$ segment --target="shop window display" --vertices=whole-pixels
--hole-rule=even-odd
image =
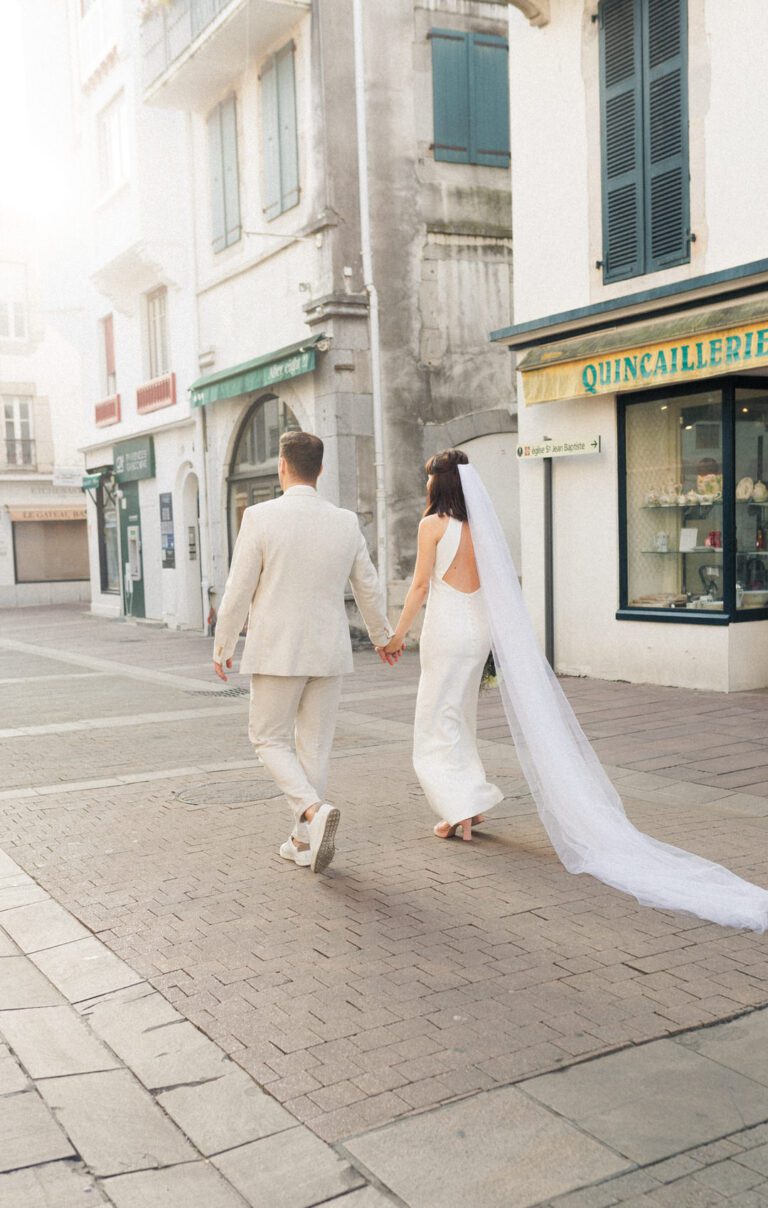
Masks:
[[[680,609],[723,613],[725,592],[724,557],[722,404],[720,391],[634,403],[626,408],[626,544],[627,606],[633,609]]]

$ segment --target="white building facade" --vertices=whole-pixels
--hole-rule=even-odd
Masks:
[[[363,5],[364,96],[373,279],[364,274],[351,0],[145,0],[73,0],[68,7],[76,46],[81,151],[89,198],[90,290],[85,327],[88,436],[85,445],[93,611],[196,627],[214,622],[243,508],[276,495],[278,436],[290,426],[322,435],[327,449],[321,492],[356,512],[372,547],[386,562],[392,604],[400,598],[413,565],[426,457],[446,445],[461,444],[494,484],[513,545],[517,540],[514,372],[504,348],[488,351],[487,332],[512,318],[506,9],[494,0],[398,0],[385,8]],[[369,302],[374,281],[380,307],[381,423],[377,429]],[[382,40],[404,53],[381,56]]]
[[[520,411],[522,568],[526,598],[560,672],[727,691],[763,687],[768,683],[768,214],[762,200],[768,179],[768,153],[754,135],[768,120],[760,51],[768,32],[768,9],[758,0],[700,0],[555,0],[510,7],[510,69],[515,256],[514,324],[495,335],[517,355]],[[564,454],[580,442],[599,453],[541,458],[546,437]]]
[[[46,282],[35,254],[34,231],[27,222],[7,212],[0,217],[0,402],[3,429],[0,444],[0,608],[88,600],[89,580],[85,508],[80,488],[81,468],[81,360],[79,348],[46,292]]]
[[[87,601],[90,595],[86,507],[81,487],[84,422],[83,406],[81,249],[78,229],[73,225],[55,165],[75,153],[75,126],[67,50],[69,35],[67,10],[59,6],[42,16],[33,1],[21,9],[23,18],[34,31],[34,48],[26,62],[31,71],[46,61],[45,76],[37,74],[26,98],[19,97],[19,112],[8,118],[24,128],[47,168],[48,215],[18,200],[16,186],[21,184],[17,164],[6,164],[8,178],[0,211],[0,524],[0,608]]]
[[[83,485],[88,503],[92,610],[99,615],[157,619],[175,627],[203,627],[205,610],[198,515],[202,454],[199,431],[189,405],[188,388],[196,373],[196,336],[189,134],[183,114],[148,110],[142,102],[139,10],[118,0],[84,0],[69,7],[76,56],[73,67],[79,103],[80,152],[87,211],[88,242],[86,270],[90,285],[84,322],[86,435]]]

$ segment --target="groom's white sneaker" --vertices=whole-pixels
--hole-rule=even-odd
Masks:
[[[280,846],[279,853],[282,858],[293,862],[297,865],[303,867],[309,866],[311,862],[311,851],[307,848],[298,848],[293,842],[290,838]]]
[[[340,818],[340,813],[339,809],[326,803],[319,806],[312,819],[308,824],[311,859],[310,865],[313,873],[319,873],[329,866],[335,856],[335,836]]]

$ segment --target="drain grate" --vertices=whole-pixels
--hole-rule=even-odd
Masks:
[[[250,689],[242,687],[234,687],[226,689],[194,690],[185,690],[185,694],[198,696],[227,697],[246,697],[250,695]]]
[[[265,777],[233,781],[203,783],[190,786],[175,795],[177,800],[185,804],[197,806],[213,806],[218,805],[227,806],[248,805],[282,795],[272,780]]]

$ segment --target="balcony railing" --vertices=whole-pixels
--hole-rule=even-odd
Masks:
[[[170,373],[151,380],[137,388],[137,413],[144,414],[175,404],[176,400],[176,385],[174,373]]]
[[[100,401],[95,404],[94,420],[96,427],[103,427],[118,423],[121,418],[120,395],[116,394]]]
[[[144,72],[144,86],[149,87],[191,44],[205,28],[230,4],[233,0],[174,0],[171,4],[152,9],[145,16],[142,33]]]
[[[28,439],[6,438],[4,442],[4,461],[2,469],[34,469],[37,464],[35,439]]]

